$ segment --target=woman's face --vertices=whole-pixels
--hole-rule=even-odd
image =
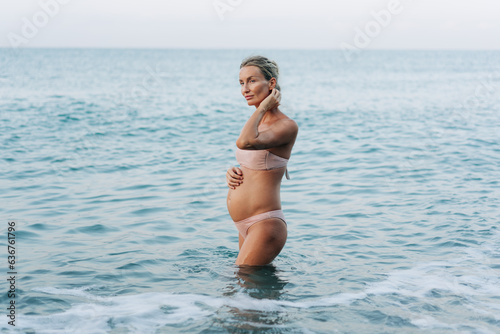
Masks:
[[[254,105],[258,107],[263,100],[268,96],[274,87],[276,79],[272,78],[268,82],[265,78],[258,67],[254,66],[245,66],[240,69],[239,79],[241,88],[241,92],[247,101],[249,106]]]

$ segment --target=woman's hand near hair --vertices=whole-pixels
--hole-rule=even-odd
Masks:
[[[266,111],[272,110],[280,105],[281,95],[279,90],[275,88],[274,88],[268,96],[260,103],[259,108],[261,108]]]
[[[228,185],[229,188],[234,189],[242,183],[243,183],[243,173],[241,169],[235,166],[233,166],[227,170],[226,177]]]

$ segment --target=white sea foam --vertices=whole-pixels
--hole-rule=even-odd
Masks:
[[[135,295],[128,295],[103,298],[89,295],[80,289],[39,288],[38,291],[43,291],[50,294],[75,296],[84,297],[97,302],[76,304],[64,312],[45,316],[20,316],[19,327],[25,329],[32,328],[43,333],[63,332],[80,333],[105,333],[115,327],[123,327],[138,333],[153,333],[156,327],[164,325],[182,323],[190,319],[197,319],[207,316],[212,313],[200,307],[199,303],[215,306],[221,305],[216,298],[197,295],[177,295],[165,293],[147,293]]]
[[[85,298],[90,300],[101,301],[105,301],[110,299],[107,297],[96,296],[86,291],[93,289],[98,287],[94,285],[93,286],[79,287],[81,288],[64,289],[52,287],[40,287],[32,289],[32,291],[42,292],[44,293],[56,295],[63,295],[79,297]]]
[[[469,302],[465,306],[475,312],[493,316],[499,312],[500,305],[482,302],[475,298],[492,294],[500,294],[500,284],[498,277],[480,276],[456,276],[449,272],[454,266],[449,262],[436,262],[421,264],[413,268],[390,273],[385,280],[375,283],[358,293],[342,293],[314,300],[302,301],[288,301],[263,299],[256,299],[240,292],[230,297],[217,297],[193,294],[173,294],[164,292],[156,293],[152,292],[134,295],[103,297],[96,296],[88,292],[89,288],[69,289],[59,289],[55,287],[36,288],[36,291],[54,295],[63,295],[80,297],[89,301],[74,305],[64,312],[45,316],[33,316],[23,315],[19,321],[20,328],[26,329],[31,328],[41,333],[61,333],[69,331],[73,333],[105,333],[114,328],[126,328],[134,332],[153,333],[159,327],[171,324],[179,324],[212,316],[222,307],[265,312],[284,311],[290,308],[301,309],[328,307],[338,305],[348,305],[356,300],[394,294],[407,297],[426,298],[431,290],[437,290],[464,297]],[[446,329],[457,330],[461,325],[427,315],[406,312],[412,324],[424,330],[431,329]],[[488,329],[484,329],[480,331],[488,334]]]
[[[105,333],[119,328],[142,333],[154,333],[159,327],[216,317],[220,308],[228,308],[264,312],[301,310],[315,312],[314,308],[325,308],[342,305],[348,306],[354,302],[367,299],[376,300],[379,305],[388,305],[383,311],[387,313],[395,312],[422,330],[441,329],[459,331],[465,328],[473,328],[480,333],[492,333],[492,330],[458,315],[451,319],[444,313],[424,313],[415,311],[397,301],[410,297],[420,302],[446,308],[446,299],[433,297],[433,292],[447,298],[460,300],[461,314],[470,313],[500,321],[500,303],[495,303],[491,296],[500,296],[500,273],[487,264],[491,259],[495,259],[498,254],[497,238],[493,238],[490,244],[461,254],[452,259],[418,264],[408,270],[399,270],[389,273],[384,280],[370,284],[363,290],[358,292],[345,292],[319,298],[299,301],[260,299],[253,298],[247,294],[240,292],[230,296],[213,296],[194,294],[176,294],[164,292],[152,292],[133,295],[110,296],[102,297],[91,293],[95,286],[67,289],[52,287],[40,287],[32,290],[50,295],[79,297],[83,302],[74,304],[64,312],[43,316],[19,315],[19,329],[34,329],[39,333]]]

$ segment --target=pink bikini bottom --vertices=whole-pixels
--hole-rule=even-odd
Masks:
[[[243,238],[246,238],[247,234],[247,230],[254,224],[262,220],[272,218],[278,218],[282,220],[286,223],[284,215],[281,209],[277,210],[274,210],[258,214],[236,222],[235,223],[236,226]]]

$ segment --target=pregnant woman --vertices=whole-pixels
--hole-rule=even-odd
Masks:
[[[271,263],[284,247],[287,236],[287,227],[284,215],[281,209],[280,192],[281,181],[284,173],[289,180],[287,165],[298,131],[298,124],[279,110],[280,96],[280,88],[277,81],[279,73],[277,63],[261,56],[253,56],[243,60],[240,69],[239,78],[242,94],[250,107],[254,105],[256,109],[244,126],[236,143],[236,158],[241,168],[234,166],[228,169],[226,176],[229,189],[227,200],[228,211],[239,232],[239,254],[236,260],[236,265],[263,265]]]

